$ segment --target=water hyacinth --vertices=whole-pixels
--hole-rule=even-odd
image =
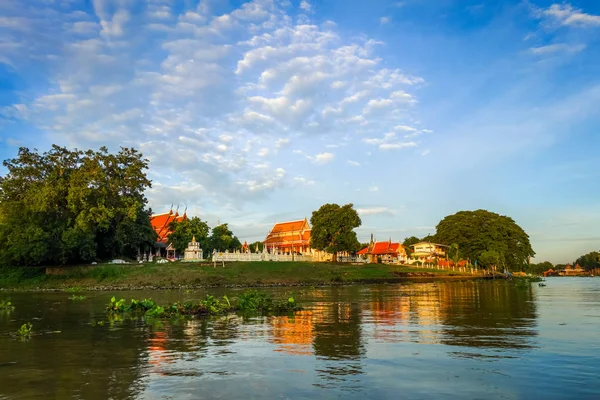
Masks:
[[[249,290],[240,295],[237,305],[233,305],[226,295],[219,299],[208,294],[203,300],[195,301],[176,302],[163,306],[157,305],[155,301],[151,299],[144,299],[142,300],[132,299],[129,304],[123,299],[118,300],[113,296],[106,308],[108,314],[133,313],[143,314],[143,316],[154,317],[193,316],[223,315],[235,312],[268,314],[294,311],[302,309],[291,295],[287,300],[280,301],[275,300],[268,294],[255,290]]]

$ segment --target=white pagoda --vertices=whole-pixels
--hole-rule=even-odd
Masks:
[[[203,251],[198,242],[196,240],[194,235],[192,241],[188,243],[188,245],[184,252],[184,261],[203,261]]]

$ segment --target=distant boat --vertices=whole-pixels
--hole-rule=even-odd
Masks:
[[[545,283],[541,282],[538,284],[540,287],[544,287],[547,285]]]

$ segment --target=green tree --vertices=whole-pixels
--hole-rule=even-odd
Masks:
[[[498,267],[502,261],[500,253],[494,250],[483,250],[479,255],[479,260],[480,265],[486,268]]]
[[[264,243],[260,241],[257,241],[250,244],[249,243],[249,248],[251,252],[256,252],[256,248],[258,247],[258,252],[262,252],[264,247]]]
[[[546,271],[550,269],[555,269],[555,267],[552,263],[548,261],[543,261],[545,262],[538,263],[534,263],[529,265],[529,272],[533,274],[541,274]]]
[[[600,268],[600,252],[594,251],[587,254],[580,256],[575,262],[575,264],[579,264],[583,268],[586,270],[590,270]]]
[[[435,240],[439,243],[449,245],[455,243],[459,246],[462,257],[477,260],[483,265],[490,264],[493,257],[495,265],[505,267],[511,270],[524,270],[529,258],[535,255],[530,243],[529,238],[525,231],[510,218],[484,210],[475,211],[462,211],[446,217],[440,221],[436,228]],[[480,258],[484,252],[489,252],[484,256],[485,262]]]
[[[200,245],[202,249],[206,249],[208,243],[209,231],[210,229],[207,223],[197,217],[193,217],[178,221],[171,222],[170,227],[171,233],[168,237],[168,241],[171,243],[178,253],[182,254],[194,237]]]
[[[0,263],[18,265],[63,264],[111,258],[117,255],[134,256],[139,247],[154,246],[155,234],[151,227],[144,191],[152,185],[144,173],[149,164],[136,149],[123,148],[116,154],[112,154],[104,147],[97,151],[70,150],[54,145],[49,151],[41,154],[21,147],[16,158],[3,161],[8,173],[0,179],[0,213],[3,217],[0,226],[0,242],[4,244],[0,249]]]
[[[448,257],[453,261],[455,265],[457,265],[460,259],[460,255],[459,246],[457,243],[452,243],[448,248]]]
[[[213,250],[220,251],[230,250],[231,251],[240,249],[242,245],[239,240],[228,227],[227,223],[216,226],[212,229],[211,234],[208,240],[208,249],[211,253]]]
[[[360,243],[359,243],[354,229],[361,225],[361,219],[351,203],[340,207],[338,204],[325,204],[316,211],[313,211],[310,222],[312,227],[311,236],[311,247],[315,249],[325,251],[333,255],[333,262],[337,261],[337,252],[344,251],[348,251],[353,252],[359,250]]]

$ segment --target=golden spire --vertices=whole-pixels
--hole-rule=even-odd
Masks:
[[[193,235],[192,242],[192,243],[196,243],[195,235]]]

